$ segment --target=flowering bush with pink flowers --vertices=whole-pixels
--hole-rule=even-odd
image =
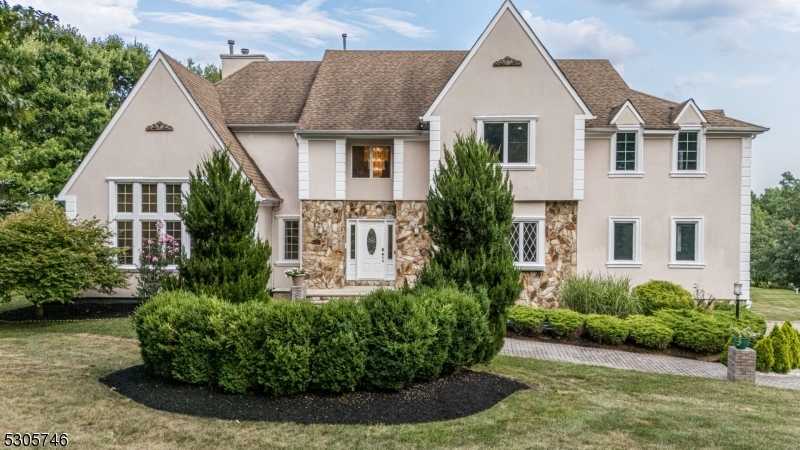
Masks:
[[[139,275],[137,294],[141,299],[145,300],[156,295],[162,291],[171,278],[176,277],[176,270],[170,270],[168,266],[176,264],[178,259],[181,255],[181,244],[171,236],[163,232],[164,224],[161,220],[156,223],[159,236],[157,240],[148,240],[144,242],[140,252],[138,265]]]

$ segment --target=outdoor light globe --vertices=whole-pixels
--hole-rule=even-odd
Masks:
[[[734,295],[738,296],[741,295],[742,295],[742,283],[734,283]]]

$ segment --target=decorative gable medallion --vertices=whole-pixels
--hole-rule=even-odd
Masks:
[[[513,58],[506,56],[506,57],[493,63],[493,67],[517,67],[522,65],[522,62]]]
[[[173,131],[173,127],[164,123],[160,121],[146,127],[146,131]]]

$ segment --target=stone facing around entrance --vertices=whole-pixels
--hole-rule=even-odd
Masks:
[[[576,273],[577,267],[577,202],[563,201],[565,202],[546,202],[546,208],[545,227],[546,231],[545,242],[545,270],[541,272],[522,272],[521,277],[524,287],[517,302],[519,304],[549,308],[559,307],[556,290],[561,282],[567,277]]]
[[[307,279],[308,289],[334,289],[349,286],[402,286],[407,278],[412,286],[422,268],[428,262],[428,254],[431,244],[430,238],[423,227],[427,217],[427,207],[424,201],[322,201],[311,200],[302,202],[302,265],[308,272]],[[348,219],[396,219],[395,234],[396,281],[346,281],[345,273],[346,239],[346,224]],[[414,236],[414,226],[419,226],[420,231],[419,235]],[[323,232],[317,235],[318,224],[322,224]]]

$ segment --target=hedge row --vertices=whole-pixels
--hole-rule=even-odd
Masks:
[[[375,291],[360,302],[332,301],[318,308],[307,302],[249,302],[233,304],[210,297],[181,292],[168,292],[153,298],[136,310],[135,323],[145,366],[154,374],[188,383],[217,385],[229,392],[240,393],[254,387],[274,395],[290,395],[313,389],[331,392],[351,391],[358,387],[399,390],[413,382],[429,380],[483,360],[489,338],[488,323],[488,303],[479,294],[469,295],[450,288],[435,290],[421,290],[411,294],[394,291]]]
[[[566,309],[549,310],[523,306],[514,306],[509,309],[509,326],[515,333],[525,336],[531,336],[543,333],[546,321],[549,329],[556,338],[577,338],[584,334],[598,342],[617,346],[627,340],[646,347],[664,349],[671,344],[701,353],[718,353],[723,351],[731,334],[730,326],[734,324],[738,327],[751,327],[754,331],[762,333],[767,329],[764,320],[748,311],[742,311],[738,323],[732,311],[713,311],[686,309],[668,309],[656,311],[653,316],[633,315],[621,320],[614,316],[593,314],[585,315]]]

